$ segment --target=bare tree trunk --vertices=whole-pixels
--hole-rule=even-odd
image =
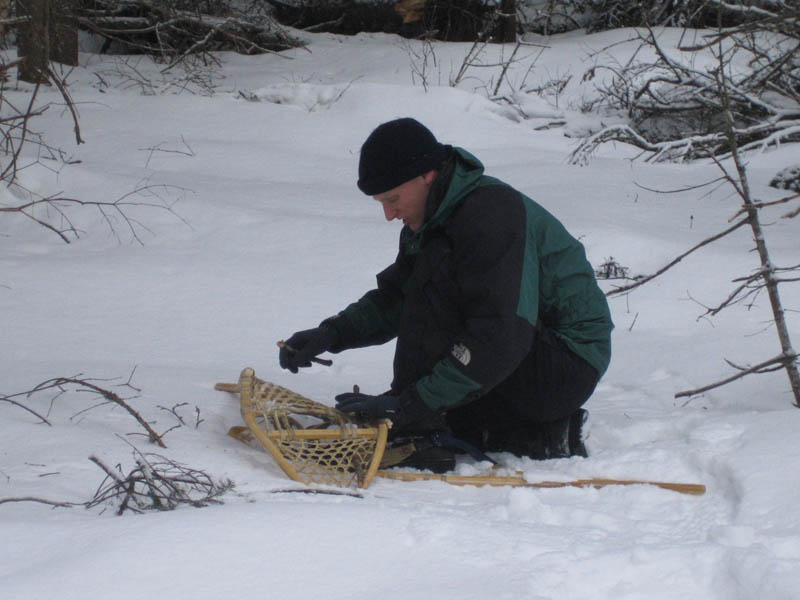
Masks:
[[[798,372],[798,356],[792,345],[778,288],[778,279],[771,261],[768,249],[766,244],[758,210],[753,204],[750,194],[749,186],[738,151],[734,147],[733,156],[740,179],[743,199],[747,210],[748,220],[752,230],[763,273],[762,277],[767,291],[783,356],[783,363],[786,370],[794,397],[794,404],[800,409],[800,372]],[[736,143],[732,125],[730,131],[731,144]]]
[[[760,280],[767,291],[774,321],[781,348],[780,354],[757,365],[747,368],[738,367],[739,373],[724,380],[693,390],[677,393],[676,397],[691,396],[719,387],[753,373],[765,373],[781,368],[786,369],[794,399],[794,404],[800,409],[800,373],[798,369],[798,355],[792,346],[784,310],[779,292],[780,277],[778,268],[772,263],[760,220],[759,209],[763,204],[753,202],[745,166],[742,160],[737,137],[735,118],[732,111],[731,84],[728,74],[730,57],[723,50],[720,36],[716,43],[720,46],[717,51],[718,68],[713,74],[716,80],[716,90],[724,119],[724,134],[727,138],[731,156],[736,169],[736,176],[730,173],[721,163],[717,162],[718,166],[722,169],[725,179],[733,186],[743,203],[742,212],[747,215],[744,221],[750,225],[760,262],[760,269],[755,273],[724,302],[710,313],[714,314],[732,303],[751,284],[755,287],[756,282]],[[721,17],[718,29],[722,30]]]
[[[798,372],[798,355],[792,345],[778,288],[779,281],[769,253],[760,219],[759,212],[752,199],[745,167],[741,159],[735,132],[735,125],[730,107],[730,100],[724,68],[726,64],[722,64],[720,70],[719,88],[723,106],[727,133],[731,149],[731,153],[739,178],[738,185],[731,180],[743,202],[748,221],[751,227],[761,265],[761,276],[767,291],[782,352],[780,362],[786,370],[794,397],[794,404],[800,408],[800,372]]]
[[[20,80],[32,83],[45,83],[48,79],[47,75],[50,55],[50,41],[49,37],[50,25],[50,0],[21,0],[17,3],[20,16],[27,16],[31,19],[18,28],[18,53],[24,60],[18,70],[18,76]]]
[[[9,14],[8,5],[8,0],[0,0],[0,19],[4,19],[8,18]],[[4,26],[0,23],[0,38],[4,37],[5,30]]]
[[[501,0],[500,9],[499,8],[500,15],[498,31],[499,42],[504,43],[512,43],[516,42],[517,29],[516,8],[516,0]]]
[[[78,66],[78,31],[72,10],[75,4],[74,0],[60,0],[52,6],[52,12],[50,32],[50,60],[56,62],[71,66]]]

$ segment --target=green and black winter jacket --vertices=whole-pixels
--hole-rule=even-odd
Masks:
[[[602,375],[610,362],[610,333],[613,327],[606,299],[598,286],[582,244],[572,237],[558,220],[537,203],[501,181],[485,176],[482,162],[461,148],[449,148],[449,158],[428,195],[426,221],[416,234],[405,226],[401,232],[399,253],[394,263],[377,275],[377,287],[327,322],[339,330],[339,343],[332,351],[384,343],[397,337],[392,391],[425,403],[423,408],[444,411],[470,402],[503,383],[503,389],[525,396],[525,378],[518,368],[530,351],[537,327],[546,327]]]

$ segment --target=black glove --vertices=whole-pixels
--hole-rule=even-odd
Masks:
[[[341,411],[364,419],[373,420],[384,418],[388,418],[394,421],[395,417],[401,411],[401,399],[399,396],[387,395],[371,395],[359,393],[344,393],[336,396],[336,408]]]
[[[324,352],[328,351],[337,344],[339,336],[337,330],[333,327],[326,324],[319,327],[294,333],[279,350],[279,361],[281,367],[289,370],[293,373],[297,373],[299,368],[311,366],[311,359]]]
[[[359,393],[344,393],[336,396],[336,408],[341,411],[367,420],[373,420],[385,418],[390,419],[395,427],[401,428],[411,423],[417,423],[427,418],[436,417],[435,412],[428,408],[420,398],[412,390],[408,390],[400,395],[385,394],[377,395],[371,395]]]

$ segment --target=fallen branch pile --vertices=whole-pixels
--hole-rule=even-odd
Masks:
[[[303,45],[268,15],[237,11],[227,2],[197,3],[168,0],[153,2],[142,0],[78,0],[75,12],[75,19],[79,27],[105,38],[104,52],[116,41],[128,50],[161,57],[173,63],[191,54],[227,50],[249,55],[281,51]]]
[[[56,501],[32,496],[0,498],[0,505],[9,503],[32,502],[62,508],[68,508],[81,506],[87,509],[111,504],[117,507],[117,516],[127,512],[141,513],[147,510],[172,510],[182,505],[202,507],[212,504],[222,504],[218,497],[235,487],[229,478],[216,482],[206,473],[186,466],[158,454],[144,454],[135,449],[136,466],[125,475],[120,465],[112,469],[96,456],[89,456],[90,460],[104,471],[106,475],[91,500],[84,502]]]
[[[187,467],[158,454],[144,454],[137,451],[136,467],[125,475],[118,466],[116,470],[106,466],[97,456],[90,456],[90,460],[105,472],[106,476],[91,501],[84,505],[89,508],[110,503],[117,504],[117,514],[121,515],[127,510],[138,513],[148,510],[172,510],[183,504],[201,508],[211,503],[222,503],[217,498],[234,487],[233,481],[227,480],[215,482],[207,473]]]

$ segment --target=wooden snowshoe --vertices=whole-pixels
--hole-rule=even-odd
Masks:
[[[358,423],[347,414],[304,397],[290,390],[257,378],[252,368],[245,368],[241,373],[238,384],[218,383],[214,389],[240,394],[241,412],[247,427],[235,426],[229,430],[229,435],[245,443],[259,442],[272,456],[284,472],[293,480],[308,484],[367,488],[378,470],[386,444],[389,422],[385,420],[372,424]]]

